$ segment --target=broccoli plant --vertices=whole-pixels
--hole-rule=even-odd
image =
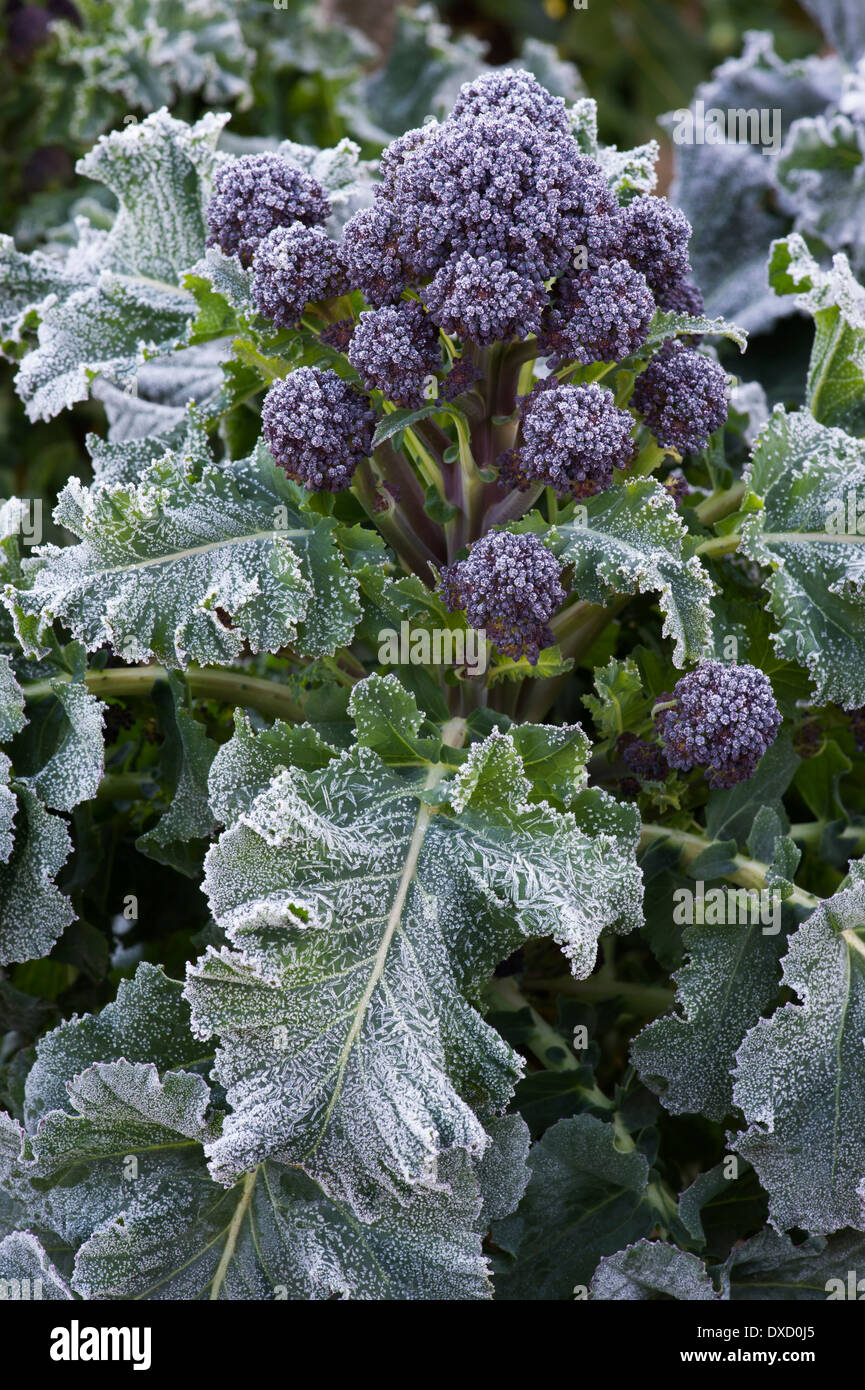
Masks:
[[[32,498],[2,505],[0,653],[0,1191],[0,1278],[40,1277],[55,1299],[732,1299],[774,1282],[782,1297],[821,1296],[865,1259],[865,946],[865,848],[863,528],[865,468],[854,373],[861,370],[861,294],[844,262],[824,273],[795,236],[773,248],[774,283],[812,311],[816,327],[807,409],[756,419],[759,394],[727,377],[712,343],[747,341],[735,326],[702,314],[684,215],[654,193],[655,145],[624,152],[598,144],[593,103],[567,104],[522,70],[464,83],[449,114],[401,135],[373,168],[351,143],[231,155],[219,148],[220,117],[186,125],[163,111],[100,140],[80,168],[116,197],[110,226],[78,218],[75,240],[26,254],[3,242],[3,341],[30,419],[49,418],[94,394],[106,405],[107,433],[89,438],[93,476],[70,479],[55,504],[56,541],[45,540]]]

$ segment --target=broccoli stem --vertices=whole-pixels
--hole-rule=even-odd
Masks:
[[[695,513],[702,524],[709,526],[738,510],[739,506],[747,491],[747,485],[743,480],[739,480],[727,489],[715,492],[696,506]]]
[[[705,836],[665,826],[644,822],[641,829],[640,846],[641,851],[660,841],[666,841],[680,849],[680,862],[684,867],[690,864],[714,842]],[[738,854],[730,857],[735,867],[732,872],[723,874],[725,878],[744,887],[760,890],[766,887],[770,866],[760,861]],[[818,906],[820,899],[800,888],[794,887],[793,892],[784,900],[791,905],[811,910]]]
[[[707,557],[719,558],[725,555],[735,552],[738,548],[740,540],[740,534],[735,531],[727,535],[715,536],[697,545],[696,554]]]
[[[304,722],[304,712],[290,691],[279,682],[249,675],[245,672],[213,667],[192,667],[185,674],[192,698],[216,699],[242,707],[253,708],[267,717],[280,718],[293,723]],[[100,697],[140,697],[149,695],[154,682],[168,679],[168,670],[162,665],[151,664],[142,666],[121,667],[86,672],[84,679],[88,690]],[[25,699],[30,701],[52,695],[52,681],[72,682],[72,674],[65,673],[49,680],[37,681],[21,686]]]

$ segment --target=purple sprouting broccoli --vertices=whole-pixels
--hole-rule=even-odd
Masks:
[[[449,611],[463,610],[470,626],[485,631],[501,653],[517,660],[524,656],[534,666],[541,650],[553,644],[554,636],[548,621],[567,596],[560,582],[560,566],[552,553],[537,536],[531,533],[519,535],[504,531],[495,531],[487,534],[473,545],[467,558],[441,570],[440,590]]]
[[[416,300],[362,312],[348,350],[349,360],[359,373],[368,389],[380,389],[387,399],[398,405],[416,407],[423,405],[426,380],[442,368],[437,327]]]
[[[654,294],[660,300],[665,292],[685,279],[690,273],[688,246],[691,234],[691,226],[684,214],[662,197],[643,194],[621,211],[622,255],[636,269],[642,272]]]
[[[480,379],[482,375],[477,365],[471,358],[463,356],[455,360],[442,385],[440,393],[443,399],[447,401],[453,401],[470,389],[474,383]]]
[[[310,490],[340,492],[349,486],[358,463],[370,454],[374,427],[374,413],[367,398],[333,372],[302,366],[273,385],[266,395],[262,409],[263,435],[275,462],[292,478]]]
[[[307,304],[312,301],[327,300],[342,294],[348,287],[337,244],[319,227],[309,227],[297,222],[288,227],[277,227],[258,243],[253,260],[252,298],[258,312],[281,328],[293,327],[298,323]]]
[[[769,680],[760,670],[749,664],[733,665],[709,659],[677,681],[671,696],[662,696],[659,704],[671,707],[658,709],[655,720],[670,767],[685,771],[702,766],[711,787],[728,788],[750,778],[780,728],[781,718]]]
[[[664,781],[670,770],[669,765],[662,749],[658,744],[650,742],[627,731],[618,737],[614,752],[621,757],[632,774],[643,781]]]
[[[562,135],[569,135],[570,127],[564,99],[551,95],[532,74],[523,70],[503,69],[490,72],[462,86],[449,119],[472,118],[489,113],[522,117],[537,128]]]
[[[681,454],[697,451],[705,446],[710,436],[726,422],[728,411],[728,386],[726,374],[718,363],[679,342],[671,342],[664,347],[637,378],[631,401],[660,445],[677,450]]]
[[[546,297],[543,284],[509,268],[502,259],[464,252],[451,258],[420,293],[433,321],[450,334],[480,346],[525,337],[539,330]]]
[[[679,471],[673,471],[664,478],[663,483],[665,488],[672,497],[677,508],[680,508],[685,500],[691,493],[690,485],[684,475]]]
[[[702,316],[705,311],[704,299],[700,288],[688,279],[681,279],[664,286],[657,296],[658,305],[661,309],[697,317]]]
[[[217,245],[227,255],[238,255],[244,266],[250,264],[258,244],[276,227],[286,227],[297,221],[311,227],[323,223],[330,213],[330,204],[324,189],[311,175],[278,153],[265,153],[245,155],[222,166],[215,175],[213,193],[207,208],[208,246]]]
[[[408,282],[409,274],[402,262],[397,249],[397,219],[385,203],[380,200],[369,207],[363,208],[353,215],[344,228],[341,246],[342,256],[351,286],[362,291],[368,303],[375,307],[396,302]]]
[[[340,352],[346,352],[355,329],[355,320],[350,319],[341,319],[329,324],[322,328],[319,335],[323,343],[336,349]]]
[[[537,483],[551,485],[561,497],[587,498],[608,489],[613,483],[613,469],[625,469],[635,457],[636,445],[631,433],[633,422],[628,412],[616,407],[613,393],[595,383],[563,386],[541,382],[520,403],[521,420],[520,441],[515,451],[500,462],[503,481],[525,488]]]
[[[564,277],[558,282],[556,298],[544,315],[541,347],[552,355],[551,365],[555,367],[566,360],[583,363],[620,361],[638,350],[646,340],[655,310],[655,302],[644,276],[622,260],[612,260],[572,277]]]

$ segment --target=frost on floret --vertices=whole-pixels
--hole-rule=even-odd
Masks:
[[[664,310],[700,317],[705,313],[705,306],[702,292],[698,286],[688,279],[681,279],[664,286],[658,293],[658,306]]]
[[[634,200],[621,213],[622,239],[622,253],[632,266],[643,273],[653,293],[660,297],[665,290],[685,279],[690,273],[688,246],[692,229],[685,215],[664,198],[650,195],[644,195]]]
[[[208,246],[217,245],[227,255],[238,255],[245,266],[250,264],[258,243],[276,227],[288,226],[297,221],[309,226],[323,223],[331,211],[329,200],[322,186],[304,170],[276,153],[260,153],[243,156],[221,167],[215,176],[213,193],[207,208]]]
[[[704,768],[707,781],[712,787],[728,788],[752,776],[760,760],[777,735],[781,720],[770,682],[761,671],[750,665],[730,665],[716,661],[706,661],[678,681],[671,696],[661,696],[660,704],[673,702],[671,708],[659,710],[655,718],[668,763],[679,770],[688,771],[697,766]]]
[[[368,389],[380,389],[387,399],[400,406],[420,406],[424,400],[425,379],[442,368],[437,327],[416,300],[362,312],[348,351],[349,360],[359,373]]]
[[[548,621],[567,596],[560,582],[560,566],[552,553],[535,534],[518,535],[503,531],[489,533],[473,545],[467,559],[442,569],[439,588],[449,611],[463,610],[470,626],[484,631],[502,654],[518,659],[525,656],[532,665],[536,664],[541,650],[553,644],[555,638]]]
[[[536,482],[552,486],[560,496],[587,498],[608,489],[613,483],[613,469],[625,469],[634,458],[636,446],[631,433],[633,422],[628,412],[617,407],[612,392],[595,383],[563,386],[539,384],[520,404],[522,419],[519,443],[515,452],[501,461],[502,481],[524,488]]]
[[[345,225],[341,247],[343,259],[352,288],[360,289],[369,303],[375,307],[397,301],[408,281],[408,273],[399,256],[396,243],[396,219],[385,203],[380,201],[369,207],[361,208]]]
[[[462,357],[455,360],[442,385],[440,393],[443,399],[447,401],[453,401],[470,389],[475,382],[481,379],[482,374],[478,366],[471,358]]]
[[[502,259],[465,252],[451,258],[420,293],[433,321],[448,333],[482,347],[539,332],[546,296],[542,282],[510,269]]]
[[[396,218],[398,255],[416,280],[431,276],[454,254],[465,252],[502,258],[512,269],[530,278],[545,280],[565,267],[587,221],[602,202],[605,207],[616,204],[603,182],[597,164],[579,153],[572,138],[538,129],[524,117],[490,113],[430,125],[393,146],[382,161],[382,182],[377,192]]]
[[[490,112],[523,117],[541,129],[568,135],[570,128],[564,100],[549,93],[532,74],[524,70],[505,69],[490,72],[462,86],[452,111],[451,118],[473,117]]]
[[[658,443],[682,453],[694,452],[704,447],[711,435],[725,423],[728,413],[728,385],[726,373],[718,363],[679,342],[668,343],[637,378],[630,403],[642,416]]]
[[[629,732],[620,735],[614,751],[620,755],[631,773],[642,781],[664,781],[670,770],[667,760],[661,747]]]
[[[638,350],[646,340],[655,310],[655,302],[644,276],[622,260],[612,260],[572,277],[564,277],[558,282],[555,300],[544,316],[541,346],[553,356],[553,367],[566,360],[583,363],[620,361]]]
[[[347,286],[338,246],[322,229],[297,222],[289,227],[277,227],[258,244],[253,261],[252,297],[258,312],[281,328],[294,327],[299,321],[308,302],[330,299],[344,292]]]
[[[289,476],[311,490],[341,491],[348,487],[358,463],[371,452],[374,424],[374,413],[367,398],[333,372],[303,366],[274,384],[267,393],[262,408],[263,435],[274,460]]]

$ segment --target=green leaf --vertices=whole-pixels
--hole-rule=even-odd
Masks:
[[[702,1260],[662,1241],[650,1241],[644,1238],[613,1255],[602,1257],[593,1276],[589,1291],[590,1300],[623,1301],[675,1300],[680,1301],[712,1301],[718,1298]]]
[[[865,1277],[865,1237],[855,1232],[845,1232],[826,1240],[813,1236],[796,1246],[788,1236],[766,1229],[733,1249],[722,1273],[725,1290],[732,1301],[826,1301],[831,1299],[861,1297],[857,1282]]]
[[[738,845],[743,845],[760,807],[770,807],[782,812],[782,800],[801,761],[794,751],[789,735],[783,731],[762,757],[753,776],[749,779],[729,789],[711,791],[706,810],[706,828],[708,836],[717,840],[733,839]]]
[[[779,959],[786,941],[782,933],[765,934],[762,924],[726,923],[688,926],[682,935],[689,962],[674,975],[681,1012],[653,1021],[632,1043],[631,1058],[645,1084],[658,1095],[672,1114],[700,1113],[719,1121],[729,1114],[733,1103],[733,1067],[737,1051],[747,1031],[776,996],[779,988]],[[725,915],[729,915],[730,894],[746,895],[746,890],[724,887],[709,891],[723,896]],[[711,900],[707,892],[705,908],[708,913]]]
[[[434,401],[418,409],[403,407],[398,408],[385,415],[379,422],[376,428],[372,445],[373,450],[382,443],[394,437],[397,433],[434,414],[441,413],[445,408],[441,401]]]
[[[13,1232],[0,1241],[0,1287],[4,1290],[2,1298],[12,1301],[65,1301],[73,1299],[73,1295],[64,1280],[51,1263],[48,1256],[37,1238],[28,1232]]]
[[[769,569],[763,580],[771,609],[779,625],[773,639],[777,654],[804,666],[813,682],[815,703],[834,701],[849,709],[865,705],[865,535],[847,528],[849,494],[862,495],[865,490],[865,446],[841,430],[820,425],[807,411],[789,415],[779,406],[755,445],[748,475],[750,490],[763,508],[749,513],[742,526],[740,548],[747,558]]]
[[[826,425],[842,427],[857,435],[865,431],[865,290],[854,278],[846,257],[840,253],[834,257],[832,271],[822,270],[799,234],[795,233],[772,244],[769,271],[770,283],[778,294],[797,294],[796,305],[814,317],[815,330],[806,391],[806,402],[815,419]]]
[[[291,768],[279,773],[230,826],[207,856],[205,887],[213,912],[235,949],[207,954],[191,969],[187,989],[199,1035],[219,1035],[217,1072],[233,1106],[220,1137],[208,1146],[213,1172],[226,1181],[266,1155],[301,1165],[335,1197],[368,1218],[373,1186],[404,1196],[416,1186],[441,1146],[481,1151],[487,1141],[461,1096],[470,1094],[499,1107],[507,1102],[520,1069],[517,1058],[470,1006],[494,967],[527,937],[552,933],[581,974],[592,969],[600,931],[630,928],[637,914],[638,884],[633,858],[637,818],[598,792],[577,815],[528,804],[522,763],[512,739],[496,730],[470,752],[455,779],[437,787],[444,765],[424,777],[395,775],[369,747],[342,754],[317,771]]]
[[[650,326],[648,337],[640,351],[640,357],[652,351],[671,339],[690,335],[721,336],[735,343],[743,354],[746,350],[748,338],[746,330],[721,318],[713,318],[703,315],[692,315],[670,311],[657,310]]]
[[[384,677],[373,674],[353,688],[349,704],[349,712],[355,721],[358,746],[371,749],[392,765],[428,765],[435,760],[439,748],[438,740],[416,737],[424,719],[412,695],[392,673]]]
[[[0,742],[6,742],[22,729],[26,721],[24,713],[25,701],[11,664],[10,658],[4,654],[0,654]]]
[[[636,662],[630,656],[623,659],[612,658],[605,667],[595,667],[594,680],[597,695],[584,695],[581,700],[589,710],[603,739],[615,741],[626,730],[632,731],[640,727],[648,716],[652,705],[651,694],[646,691]]]
[[[170,804],[155,826],[136,841],[136,848],[158,862],[169,865],[191,877],[200,871],[202,854],[214,826],[214,818],[208,802],[208,776],[217,746],[188,708],[188,697],[183,680],[169,672],[168,681],[155,684],[152,695],[164,740],[160,752],[160,773]]]
[[[30,717],[25,729],[15,741],[13,755],[17,777],[31,788],[49,810],[68,812],[83,801],[95,798],[104,770],[103,718],[106,707],[85,685],[86,657],[84,650],[76,642],[66,649],[73,671],[73,679],[49,678],[50,695],[29,705]]]
[[[657,592],[664,619],[663,634],[674,639],[674,664],[681,666],[704,655],[710,640],[712,583],[699,560],[669,492],[651,478],[630,479],[587,501],[585,525],[574,522],[557,524],[550,532],[550,543],[561,563],[573,565],[572,589],[581,599],[603,604],[614,595]],[[546,526],[536,515],[510,529],[546,531]]]
[[[516,1258],[497,1275],[496,1297],[507,1300],[571,1299],[575,1285],[588,1286],[600,1258],[619,1249],[623,1240],[636,1240],[650,1231],[658,1217],[648,1198],[649,1167],[641,1152],[619,1152],[613,1126],[586,1114],[558,1121],[530,1151],[529,1162],[533,1174],[517,1212],[492,1228],[496,1243]]]
[[[71,547],[44,546],[26,565],[25,586],[6,593],[15,610],[17,629],[26,646],[42,642],[53,619],[62,619],[91,652],[106,642],[128,661],[158,660],[183,669],[191,662],[225,664],[237,659],[247,641],[255,651],[275,651],[297,640],[305,652],[318,655],[350,641],[358,615],[357,582],[345,571],[333,541],[334,521],[310,511],[306,498],[260,447],[251,458],[217,465],[199,461],[197,450],[170,452],[151,466],[139,484],[88,490],[73,478],[59,497],[55,518],[82,541]]]
[[[558,645],[553,645],[541,651],[536,662],[532,664],[524,656],[518,660],[497,655],[487,674],[487,683],[490,687],[502,680],[522,681],[528,679],[547,679],[566,674],[573,669],[574,663],[571,658],[563,658]]]
[[[67,859],[72,847],[70,835],[62,818],[47,811],[37,796],[24,783],[13,783],[11,789],[16,800],[14,846],[6,861],[0,864],[0,965],[38,959],[47,955],[65,927],[75,919],[75,913],[70,902],[54,884],[53,879]],[[9,803],[5,796],[0,801],[0,819]]]
[[[524,724],[511,726],[510,732],[521,760],[525,774],[531,784],[530,795],[532,800],[548,800],[559,803],[566,808],[571,806],[575,797],[587,784],[586,764],[591,750],[591,743],[579,725],[545,725]]]
[[[865,1167],[865,1068],[862,1061],[865,1017],[865,876],[861,863],[851,869],[851,885],[820,905],[795,931],[782,964],[785,985],[800,997],[754,1025],[738,1051],[734,1097],[749,1127],[734,1140],[734,1147],[753,1164],[770,1198],[770,1220],[780,1231],[796,1226],[820,1235],[865,1223],[862,1177]]]

